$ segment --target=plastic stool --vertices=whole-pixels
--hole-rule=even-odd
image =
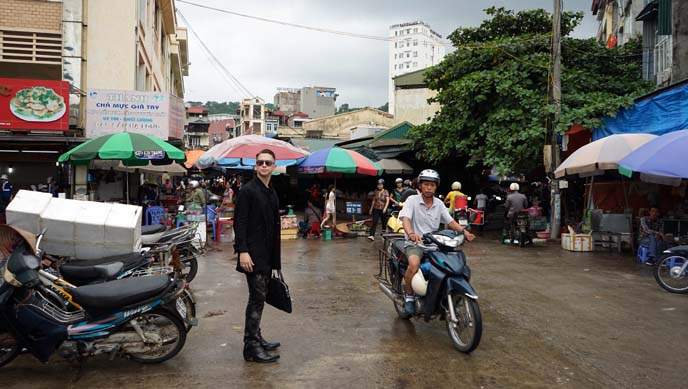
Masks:
[[[639,246],[637,254],[638,261],[644,264],[648,261],[649,257],[649,247],[645,246]]]
[[[216,242],[222,242],[221,238],[223,226],[226,225],[233,226],[233,219],[228,219],[220,218],[217,222],[217,227],[215,231],[215,238]]]

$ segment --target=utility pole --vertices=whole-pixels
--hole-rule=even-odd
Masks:
[[[561,106],[561,10],[562,0],[553,0],[553,17],[552,40],[552,60],[551,83],[551,90],[554,107],[554,113],[552,122],[551,147],[551,162],[552,166],[551,170],[552,174],[556,168],[559,158],[559,148],[557,140],[556,127],[560,118]],[[560,195],[558,181],[554,180],[551,183],[551,238],[555,239],[559,237],[560,229]]]

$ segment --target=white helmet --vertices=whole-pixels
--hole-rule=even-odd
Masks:
[[[419,185],[422,181],[430,181],[434,182],[439,185],[440,181],[440,177],[438,173],[434,170],[430,169],[426,169],[422,171],[421,172],[418,177],[418,181]]]
[[[5,174],[3,174],[0,176],[0,180],[8,180],[8,176]]]
[[[412,279],[412,288],[415,294],[421,296],[425,296],[427,292],[427,287],[428,283],[420,270],[415,273]]]
[[[520,188],[518,183],[512,183],[510,186],[510,190],[513,191],[519,191]]]
[[[395,183],[403,183],[403,179],[401,178],[397,178],[395,181]]]
[[[193,180],[189,182],[190,186],[193,188],[197,188],[199,186],[199,182],[197,180]]]
[[[451,186],[452,190],[461,190],[462,186],[460,182],[456,181],[454,182],[453,182]]]

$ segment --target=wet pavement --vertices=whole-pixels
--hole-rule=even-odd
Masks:
[[[567,253],[554,244],[521,249],[500,244],[484,236],[464,246],[473,272],[472,284],[479,293],[484,325],[481,345],[469,356],[453,350],[443,321],[398,320],[391,301],[380,292],[372,275],[378,271],[377,249],[382,245],[379,240],[373,243],[362,238],[327,241],[300,240],[283,242],[283,270],[294,300],[294,313],[289,315],[268,307],[263,318],[263,335],[269,340],[282,341],[280,362],[270,365],[248,364],[242,359],[243,314],[247,297],[245,278],[234,270],[235,264],[230,246],[223,246],[223,252],[211,251],[201,261],[199,274],[192,284],[198,301],[199,326],[190,332],[184,349],[176,358],[160,365],[142,365],[123,359],[93,358],[78,366],[55,358],[44,366],[28,355],[23,355],[0,371],[0,386],[21,388],[90,387],[269,387],[292,388],[446,387],[495,388],[505,387],[644,388],[685,388],[688,376],[684,360],[688,354],[688,296],[668,294],[655,283],[649,268],[635,263],[632,257],[598,253]]]

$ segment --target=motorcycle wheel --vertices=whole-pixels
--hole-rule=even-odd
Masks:
[[[185,344],[187,331],[183,322],[173,313],[164,309],[157,309],[143,315],[136,319],[142,321],[141,325],[143,332],[158,330],[162,338],[162,344],[159,350],[143,353],[128,353],[129,357],[136,362],[147,364],[154,364],[161,363],[170,359],[177,355],[181,350]]]
[[[184,264],[184,268],[182,269],[182,273],[185,277],[186,281],[190,283],[195,277],[197,275],[198,267],[198,263],[196,255],[190,253],[189,258],[180,261]]]
[[[680,271],[682,267],[688,259],[686,256],[670,254],[661,256],[657,262],[654,269],[654,276],[657,283],[664,289],[671,293],[686,294],[688,293],[688,269],[682,272]]]
[[[452,322],[448,309],[446,315],[446,319],[448,334],[455,348],[459,351],[465,353],[469,353],[476,349],[481,339],[482,331],[482,320],[478,302],[461,294],[452,294],[452,300],[454,304],[454,310],[457,317],[458,323]]]
[[[393,304],[396,311],[399,317],[403,319],[408,319],[404,314],[404,303],[403,292],[405,289],[405,282],[402,275],[397,275],[397,277],[401,277],[401,280],[396,282],[399,282],[400,286],[397,291],[400,292],[402,297],[393,300]],[[397,270],[392,268],[390,271],[395,271]]]
[[[191,290],[190,290],[187,285],[187,289],[184,290],[184,294],[179,298],[182,298],[186,307],[188,314],[190,318],[196,318],[196,312],[194,300]],[[188,333],[194,326],[188,325],[185,321],[186,332]]]
[[[0,329],[0,367],[2,367],[14,360],[18,356],[21,351],[21,347],[19,345],[15,336],[7,329]]]

